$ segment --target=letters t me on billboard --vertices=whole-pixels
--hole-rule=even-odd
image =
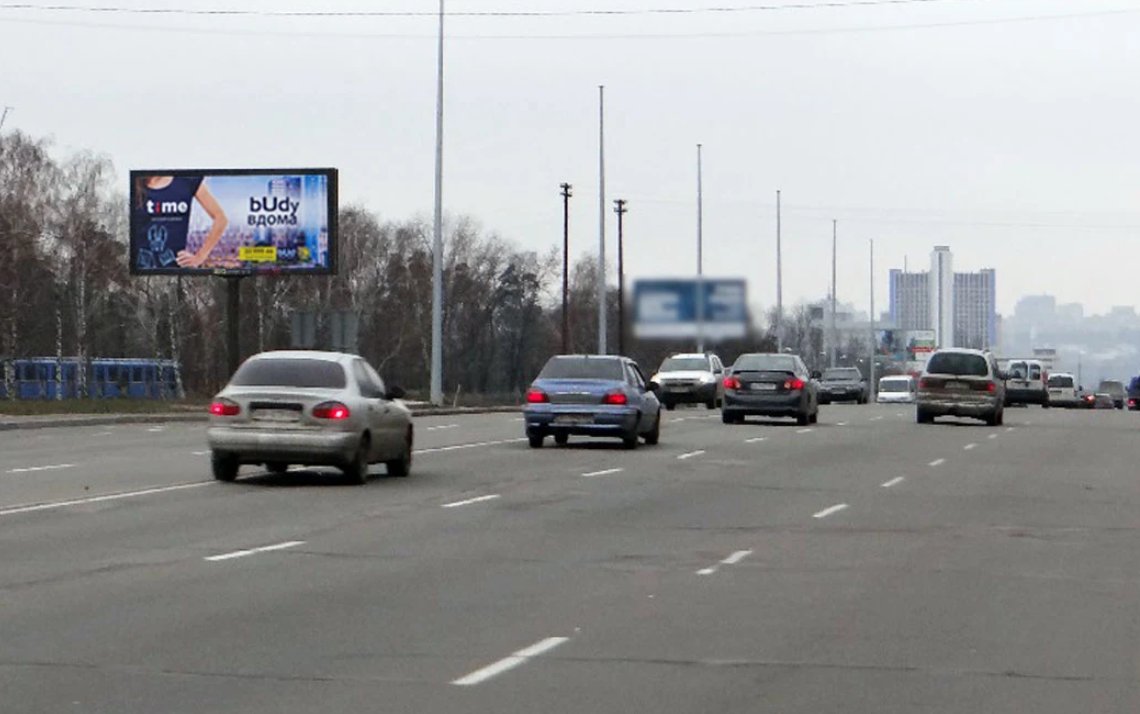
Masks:
[[[139,170],[130,172],[130,273],[140,275],[292,273],[296,274],[330,274],[336,271],[337,221],[337,171],[333,169],[243,169],[235,170]]]
[[[701,330],[698,326],[698,280],[691,279],[648,279],[636,281],[634,285],[634,335],[640,339],[680,339],[695,338]],[[703,334],[710,340],[738,339],[746,336],[748,327],[748,313],[746,305],[746,282],[742,279],[708,278],[702,281],[704,286],[704,315]]]

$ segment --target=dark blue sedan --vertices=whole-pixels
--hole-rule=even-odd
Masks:
[[[640,438],[650,445],[659,443],[661,406],[656,394],[659,385],[648,380],[635,362],[625,357],[582,355],[563,355],[551,357],[527,392],[527,404],[523,411],[527,436],[531,447],[540,449],[546,436],[551,435],[557,444],[565,445],[571,435],[620,438],[627,449],[637,448]]]

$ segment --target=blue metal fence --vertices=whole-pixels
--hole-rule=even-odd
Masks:
[[[0,360],[0,400],[9,398],[9,388],[16,399],[35,400],[73,399],[85,396],[94,399],[114,398],[151,399],[181,398],[179,372],[181,367],[173,360],[116,358],[96,358],[82,362],[77,358],[38,357],[34,358]],[[82,385],[77,377],[82,371],[85,378]]]

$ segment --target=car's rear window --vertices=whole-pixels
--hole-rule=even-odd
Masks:
[[[828,381],[855,380],[862,380],[861,372],[855,368],[841,368],[839,369],[829,369],[824,371],[822,375],[822,381]]]
[[[772,371],[795,372],[795,361],[793,357],[782,355],[761,354],[741,355],[733,366],[733,372],[750,371]]]
[[[988,376],[988,367],[986,359],[980,355],[961,353],[949,352],[945,353],[937,353],[930,358],[926,371],[930,374],[944,374],[962,376],[974,376],[983,377]]]
[[[304,358],[266,358],[249,360],[240,367],[231,380],[230,384],[236,386],[314,388],[340,389],[346,387],[346,377],[344,369],[339,363],[327,360]]]
[[[905,392],[909,391],[909,380],[884,380],[880,382],[879,391],[882,392]]]
[[[623,380],[624,376],[621,360],[602,357],[554,357],[549,360],[539,374],[539,379],[590,379]]]
[[[1123,385],[1120,381],[1105,380],[1100,383],[1097,391],[1114,393],[1123,391]]]
[[[710,366],[708,360],[704,358],[688,358],[672,357],[664,360],[659,371],[665,372],[670,371],[710,371]]]
[[[1058,376],[1057,374],[1049,378],[1048,385],[1051,388],[1072,388],[1074,385],[1074,381],[1072,377],[1065,375]]]

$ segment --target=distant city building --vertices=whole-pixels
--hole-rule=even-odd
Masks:
[[[1078,322],[1084,319],[1084,308],[1082,304],[1078,303],[1059,304],[1056,309],[1056,315],[1059,321],[1068,322]]]
[[[1055,296],[1042,294],[1027,296],[1020,299],[1015,306],[1014,317],[1020,321],[1025,321],[1032,324],[1051,324],[1055,318],[1057,309]]]
[[[952,254],[947,246],[936,246],[931,255],[931,270],[927,272],[910,272],[896,269],[890,270],[889,311],[890,321],[895,328],[901,330],[934,330],[937,347],[967,347],[979,349],[994,349],[998,343],[998,317],[996,311],[996,287],[995,270],[987,269],[972,273],[954,273]]]

